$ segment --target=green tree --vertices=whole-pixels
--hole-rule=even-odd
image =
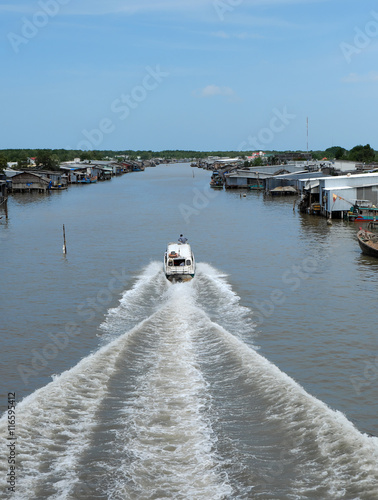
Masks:
[[[80,155],[80,160],[83,161],[90,161],[92,160],[93,156],[91,151],[83,151]]]
[[[355,161],[368,163],[375,160],[375,153],[374,149],[371,148],[369,144],[365,145],[366,146],[358,145],[356,146],[349,151],[348,159],[352,161]]]
[[[346,151],[345,149],[340,147],[341,146],[333,146],[329,148],[327,148],[324,152],[323,158],[324,156],[327,157],[329,159],[336,158],[336,155],[340,155],[342,150],[342,152]]]
[[[91,151],[92,159],[95,160],[102,160],[104,157],[105,155],[100,151],[98,151],[94,150],[96,151]]]
[[[52,154],[50,150],[38,150],[37,153],[36,160],[36,164],[37,168],[39,168],[47,170],[58,170],[59,168],[59,158],[56,154]]]
[[[342,159],[344,155],[346,150],[343,148],[339,146],[335,152],[335,158],[336,160],[340,160]]]
[[[28,157],[25,155],[21,155],[18,160],[17,165],[17,166],[19,169],[23,169],[28,168],[29,164],[28,161]]]
[[[46,151],[48,150],[38,150],[35,162],[37,168],[41,168],[48,169],[49,167],[49,153]]]
[[[331,157],[331,155],[326,155],[328,154],[324,151],[312,151],[311,154],[313,159],[316,160],[320,160],[324,158],[325,157]]]
[[[253,160],[252,165],[255,166],[261,166],[263,165],[263,161],[261,157],[259,156]]]
[[[148,160],[153,157],[152,152],[153,151],[137,151],[137,156],[139,156],[141,160]]]
[[[7,160],[5,156],[4,155],[0,155],[0,172],[2,173],[5,168],[6,170],[7,166]]]
[[[50,168],[53,170],[59,170],[60,162],[58,155],[54,154],[53,153],[50,157]]]

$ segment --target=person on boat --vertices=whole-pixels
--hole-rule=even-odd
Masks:
[[[185,236],[184,238],[182,234],[180,234],[180,238],[179,236],[178,240],[180,243],[184,243],[185,244],[188,240]]]

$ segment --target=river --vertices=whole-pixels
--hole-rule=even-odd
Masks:
[[[377,333],[378,261],[362,255],[356,240],[356,224],[335,220],[330,227],[323,218],[304,215],[293,209],[293,198],[267,198],[262,192],[210,191],[210,173],[185,164],[163,165],[91,185],[70,186],[68,190],[47,195],[13,195],[9,201],[9,220],[0,219],[1,313],[1,412],[7,409],[7,394],[16,393],[15,423],[16,473],[15,499],[267,499],[378,499],[378,383]],[[175,241],[181,232],[189,239],[197,261],[197,273],[192,282],[172,285],[163,276],[162,259],[168,241]],[[9,454],[4,440],[0,466],[2,495],[6,490]],[[6,413],[0,420],[0,435],[10,438]],[[63,254],[62,224],[66,228],[67,254]]]

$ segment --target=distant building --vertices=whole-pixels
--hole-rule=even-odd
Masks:
[[[300,161],[309,160],[313,159],[311,153],[293,152],[286,152],[284,153],[276,153],[275,155],[271,155],[273,156],[281,162],[296,161]]]
[[[10,169],[16,169],[18,166],[18,162],[7,162],[7,168]]]
[[[344,213],[348,211],[358,200],[362,200],[369,201],[373,206],[378,206],[378,172],[374,173],[370,173],[351,175],[327,177],[319,179],[319,200],[321,207],[321,213],[328,216],[343,217]]]
[[[39,170],[36,171],[28,170],[27,173],[31,172],[32,173],[48,178],[51,182],[51,188],[55,189],[67,187],[67,179],[61,171],[57,171]]]
[[[12,192],[45,192],[51,188],[52,182],[51,180],[44,176],[36,173],[26,172],[18,173],[11,178]]]
[[[262,151],[258,151],[260,152],[255,152],[250,156],[248,156],[246,157],[248,161],[252,161],[256,159],[257,158],[264,158],[266,157],[266,153]]]
[[[335,169],[340,171],[343,172],[350,172],[355,171],[357,166],[358,162],[351,161],[333,160],[332,165]]]
[[[311,213],[315,212],[328,217],[339,218],[343,218],[353,205],[360,204],[361,200],[368,203],[372,206],[378,206],[378,172],[374,173],[360,174],[351,175],[351,174],[337,176],[325,177],[321,174],[317,177],[310,177],[298,180],[298,188],[304,194],[300,203],[300,208],[304,211]]]
[[[272,177],[278,174],[299,172],[303,169],[295,165],[268,165],[268,166],[234,169],[232,172],[224,174],[225,182],[225,188],[228,189],[237,188],[260,189],[266,189]]]

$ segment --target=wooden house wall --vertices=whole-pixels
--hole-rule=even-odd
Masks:
[[[46,179],[43,179],[35,175],[30,174],[25,172],[17,175],[12,178],[12,190],[15,191],[41,190],[46,191],[50,182]]]

